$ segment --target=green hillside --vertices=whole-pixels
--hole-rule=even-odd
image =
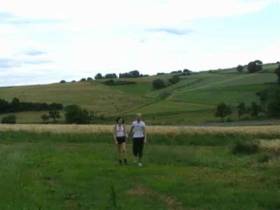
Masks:
[[[102,80],[98,81],[43,85],[35,86],[30,86],[10,87],[0,88],[0,98],[10,100],[15,97],[19,98],[21,101],[36,102],[61,103],[65,105],[77,104],[89,110],[94,112],[98,115],[110,119],[118,115],[123,115],[130,119],[137,112],[142,112],[148,122],[156,124],[199,124],[217,120],[213,115],[214,109],[218,103],[223,102],[233,105],[243,102],[250,103],[257,100],[256,93],[257,92],[276,82],[276,75],[272,72],[276,68],[276,64],[266,64],[261,72],[252,74],[246,73],[240,73],[233,69],[228,69],[195,73],[188,76],[180,76],[181,80],[176,84],[160,90],[153,90],[152,85],[152,81],[157,78],[167,79],[173,76],[170,74],[159,76],[153,76],[134,79],[122,79],[136,82],[135,84],[112,86],[104,85]],[[42,111],[41,112],[18,113],[18,122],[23,123],[30,123],[41,122]]]

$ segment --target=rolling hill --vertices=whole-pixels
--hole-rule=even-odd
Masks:
[[[233,105],[243,102],[250,103],[257,100],[256,93],[257,92],[276,82],[277,78],[273,71],[276,67],[276,64],[266,64],[261,72],[251,74],[247,73],[240,73],[233,69],[224,69],[194,73],[188,76],[180,76],[181,80],[176,84],[160,90],[153,90],[152,85],[152,81],[157,78],[166,79],[171,78],[172,74],[167,74],[159,76],[153,76],[134,79],[122,79],[136,82],[135,84],[112,86],[104,85],[102,80],[88,82],[62,83],[43,85],[30,86],[8,87],[0,88],[0,98],[10,100],[15,97],[19,98],[21,101],[36,102],[61,103],[65,105],[77,104],[95,113],[99,116],[103,116],[108,120],[112,120],[115,116],[122,115],[130,120],[136,112],[142,112],[148,122],[154,124],[200,124],[217,120],[213,115],[214,109],[218,103],[223,102]],[[23,113],[17,113],[18,123],[36,123],[41,122],[41,116],[43,112],[25,112]],[[233,115],[232,120],[238,117]]]

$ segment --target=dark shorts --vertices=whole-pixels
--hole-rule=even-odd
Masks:
[[[118,137],[116,138],[118,143],[118,144],[122,144],[126,142],[126,137]]]
[[[144,142],[145,138],[144,137],[142,138],[133,138],[133,152],[134,156],[139,157],[141,158],[143,155]]]

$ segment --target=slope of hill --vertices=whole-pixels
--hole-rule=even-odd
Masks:
[[[274,64],[266,64],[262,72],[252,74],[244,73],[239,73],[234,69],[229,69],[196,73],[189,76],[181,76],[180,82],[176,84],[160,90],[152,90],[152,81],[157,78],[168,79],[173,75],[168,74],[160,76],[154,76],[135,79],[125,79],[136,83],[135,84],[112,86],[104,85],[101,81],[70,83],[33,86],[24,86],[18,87],[0,88],[0,98],[10,100],[15,97],[19,98],[21,101],[44,102],[54,102],[61,103],[65,105],[73,104],[77,104],[97,114],[111,119],[118,115],[123,115],[130,119],[137,112],[142,112],[149,123],[160,124],[199,124],[215,120],[213,113],[216,105],[221,102],[225,102],[232,105],[236,105],[240,102],[250,103],[257,100],[256,92],[265,88],[271,84],[276,82],[276,77],[273,71],[277,66]],[[18,122],[23,123],[27,122],[32,123],[41,122],[42,111],[26,113],[18,113]]]

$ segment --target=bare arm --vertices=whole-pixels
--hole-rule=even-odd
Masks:
[[[144,127],[144,134],[145,140],[144,138],[144,143],[147,143],[147,138],[146,127]]]
[[[126,126],[124,126],[124,129],[125,137],[128,138],[128,134],[126,128]]]
[[[117,144],[116,131],[116,126],[114,126],[113,129],[113,139],[115,143],[116,144]]]
[[[129,136],[130,137],[132,137],[133,131],[133,124],[130,129]]]

